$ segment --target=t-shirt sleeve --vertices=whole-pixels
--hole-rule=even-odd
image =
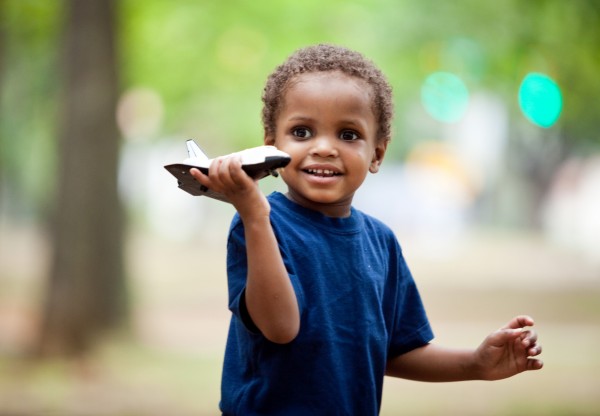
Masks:
[[[391,305],[393,318],[390,323],[390,341],[388,352],[389,358],[405,353],[429,343],[434,337],[430,324],[417,287],[399,246],[396,241],[395,247],[396,255],[391,272],[395,272],[392,284],[389,288],[388,296],[393,298],[389,300],[388,305]]]

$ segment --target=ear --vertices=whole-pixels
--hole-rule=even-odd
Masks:
[[[378,172],[381,164],[383,161],[387,148],[389,141],[388,139],[381,139],[383,140],[378,140],[378,143],[376,145],[371,163],[369,167],[369,172],[373,173],[373,174]]]
[[[275,144],[275,138],[274,136],[269,134],[265,134],[264,139],[264,145],[270,145],[274,146]]]

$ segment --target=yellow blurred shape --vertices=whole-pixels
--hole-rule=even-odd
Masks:
[[[471,202],[479,192],[479,185],[477,180],[472,176],[470,172],[449,146],[443,143],[435,141],[425,141],[415,146],[409,154],[407,158],[407,163],[439,172],[443,176],[456,182],[464,189],[466,196]]]

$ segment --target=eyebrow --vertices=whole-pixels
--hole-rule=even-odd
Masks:
[[[311,117],[296,115],[297,116],[293,116],[286,120],[291,121],[314,121],[315,119]]]
[[[296,115],[287,119],[287,122],[314,122],[316,119],[312,117],[300,115]],[[359,122],[354,119],[341,119],[343,120],[339,120],[339,124],[348,125],[359,127],[363,127],[363,123]]]

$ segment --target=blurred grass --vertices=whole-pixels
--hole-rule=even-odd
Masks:
[[[134,342],[112,341],[93,356],[77,361],[49,360],[38,362],[4,357],[0,358],[0,415],[204,415],[217,414],[215,399],[219,394],[218,382],[220,375],[220,354],[189,354],[150,347]]]
[[[221,364],[229,316],[226,305],[224,236],[209,239],[202,235],[192,242],[168,242],[151,235],[136,235],[130,239],[128,254],[134,305],[132,336],[118,335],[105,340],[90,357],[75,361],[31,361],[24,358],[25,348],[33,338],[48,252],[39,234],[16,230],[14,235],[2,235],[0,250],[0,415],[88,415],[93,416],[216,415],[218,407]],[[600,340],[600,285],[597,265],[587,263],[575,254],[550,245],[537,236],[517,233],[499,236],[486,231],[473,234],[463,241],[452,257],[437,259],[426,258],[409,240],[404,242],[411,267],[420,286],[439,344],[460,347],[475,346],[489,333],[516,314],[527,313],[535,317],[543,348],[544,370],[501,381],[430,384],[390,379],[385,382],[382,415],[404,414],[419,415],[600,415],[600,356],[597,351]]]

